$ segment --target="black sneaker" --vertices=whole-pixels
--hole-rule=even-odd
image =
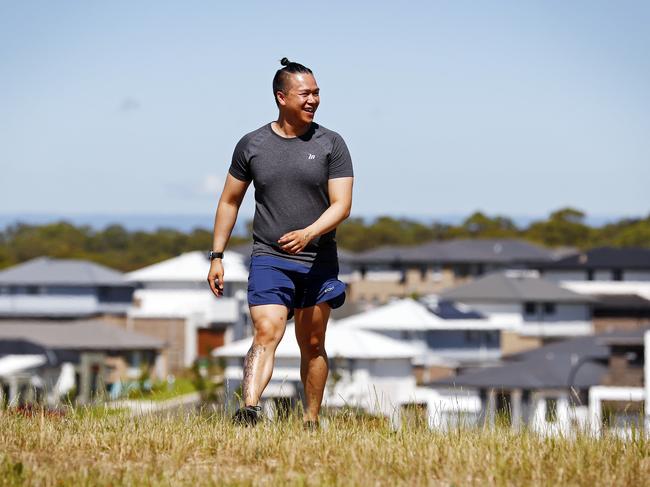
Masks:
[[[262,417],[262,409],[259,405],[257,406],[246,406],[238,409],[234,414],[232,418],[232,421],[234,424],[247,426],[254,426]]]

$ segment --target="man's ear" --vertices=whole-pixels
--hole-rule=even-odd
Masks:
[[[277,91],[276,94],[276,98],[279,104],[279,105],[284,106],[286,105],[286,95],[281,91]]]

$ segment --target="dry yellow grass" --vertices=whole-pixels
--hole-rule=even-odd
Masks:
[[[517,485],[534,486],[595,485],[638,486],[649,485],[650,463],[648,441],[640,437],[627,442],[614,438],[545,439],[527,432],[513,433],[505,429],[461,429],[445,433],[432,432],[422,428],[408,428],[395,432],[382,422],[341,415],[330,418],[327,430],[314,433],[303,432],[299,420],[261,424],[254,428],[232,427],[224,416],[190,413],[172,416],[150,416],[131,418],[124,414],[78,414],[59,418],[36,414],[32,417],[0,411],[0,485],[346,485]]]

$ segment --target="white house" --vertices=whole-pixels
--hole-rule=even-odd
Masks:
[[[650,248],[614,248],[602,247],[552,262],[540,263],[538,269],[545,279],[555,282],[567,289],[596,299],[593,309],[593,324],[596,332],[639,329],[650,325]]]
[[[418,394],[410,361],[420,352],[415,347],[379,334],[336,324],[330,321],[326,335],[325,345],[330,363],[330,372],[323,400],[323,406],[335,408],[346,406],[361,408],[370,413],[388,416],[394,425],[399,424],[401,405],[412,403]],[[270,412],[271,404],[290,398],[295,401],[301,394],[302,386],[300,379],[300,352],[296,339],[293,325],[289,325],[277,349],[273,376],[262,397],[265,406]],[[252,338],[247,338],[214,350],[212,355],[226,359],[225,375],[230,396],[240,387],[243,376],[243,360],[252,343]]]
[[[504,355],[536,347],[554,340],[589,335],[593,334],[592,306],[596,301],[593,297],[577,293],[538,277],[536,271],[513,270],[502,273],[493,273],[469,283],[441,293],[439,298],[468,306],[485,316],[491,321],[502,324],[501,349]]]
[[[167,351],[169,367],[173,370],[190,366],[200,356],[208,356],[211,349],[245,336],[247,319],[246,294],[248,270],[244,262],[244,256],[235,252],[226,251],[223,259],[224,273],[224,295],[218,299],[210,289],[206,280],[210,264],[205,252],[193,251],[126,274],[127,280],[137,286],[127,317],[127,328],[165,340],[170,345]]]
[[[429,306],[410,298],[400,299],[338,321],[339,326],[344,326],[372,331],[414,346],[419,352],[414,361],[415,365],[426,367],[436,366],[455,369],[463,365],[493,362],[501,357],[499,335],[500,329],[507,325],[487,319],[472,311],[459,309],[447,303],[433,302],[429,296]]]
[[[133,285],[127,281],[122,273],[93,262],[77,259],[61,259],[46,257],[38,257],[0,271],[0,318],[75,318],[100,316],[105,314],[124,316],[132,300]]]

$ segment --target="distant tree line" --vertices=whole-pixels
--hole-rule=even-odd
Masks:
[[[398,219],[386,216],[367,221],[362,218],[349,218],[337,229],[337,240],[340,247],[352,251],[362,251],[385,245],[414,245],[433,240],[441,241],[460,238],[519,238],[550,247],[572,247],[583,249],[601,246],[630,247],[650,247],[650,217],[635,219],[624,219],[598,227],[585,224],[585,213],[573,208],[562,208],[550,214],[547,219],[533,222],[524,228],[518,227],[510,218],[498,215],[491,217],[481,212],[475,212],[458,225],[435,223],[428,225],[411,219]],[[13,224],[0,231],[0,269],[40,256],[87,259],[124,271],[130,271],[193,250],[209,250],[212,244],[212,230],[196,228],[189,233],[167,228],[159,228],[154,232],[128,231],[120,225],[114,224],[98,231],[89,226],[76,226],[65,221],[44,225]],[[229,246],[250,242],[252,225],[248,223],[248,236],[232,235]]]

